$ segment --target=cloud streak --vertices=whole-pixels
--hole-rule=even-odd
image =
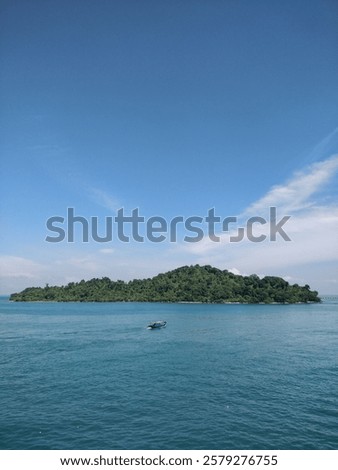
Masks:
[[[337,172],[338,168],[338,155],[335,155],[321,162],[316,162],[301,172],[296,173],[286,184],[274,186],[267,194],[260,199],[249,206],[242,215],[246,215],[258,213],[267,208],[274,206],[278,207],[280,211],[287,213],[291,213],[309,208],[317,202],[310,198],[320,191],[327,185]]]
[[[104,191],[100,189],[92,187],[93,188],[89,188],[89,193],[90,197],[93,201],[94,202],[100,206],[105,208],[114,213],[121,207],[120,203],[113,197],[111,195]]]

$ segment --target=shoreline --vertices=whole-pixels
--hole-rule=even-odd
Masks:
[[[301,302],[296,302],[292,303],[288,302],[259,302],[255,303],[251,302],[230,302],[215,302],[181,301],[174,302],[166,301],[139,301],[135,300],[131,301],[92,301],[88,300],[84,301],[73,300],[69,301],[47,300],[12,300],[8,299],[8,303],[39,303],[72,304],[70,303],[83,304],[87,303],[94,304],[109,304],[107,303],[116,304],[120,303],[123,304],[133,304],[137,303],[146,304],[146,303],[153,304],[166,304],[175,305],[173,304],[181,305],[179,304],[188,305],[186,304],[195,305],[299,305],[316,304],[320,304],[324,302],[321,300],[318,302],[313,301]]]

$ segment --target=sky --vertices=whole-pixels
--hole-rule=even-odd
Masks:
[[[0,294],[10,294],[29,286],[60,285],[83,279],[107,276],[114,280],[148,277],[187,264],[208,264],[240,274],[278,275],[292,283],[307,284],[321,294],[338,294],[338,27],[338,3],[334,0],[161,0],[0,0],[0,52],[1,56],[0,87],[1,217]],[[46,228],[47,219],[62,216],[66,228],[68,207],[89,221],[96,216],[100,233],[104,235],[106,218],[115,217],[121,207],[128,216],[135,207],[146,220],[156,215],[169,223],[174,218],[203,217],[203,237],[192,244],[183,240],[188,231],[179,223],[176,242],[165,239],[162,243],[118,240],[114,231],[112,240],[100,243],[89,237],[88,243],[82,240],[80,223],[76,224],[74,241],[46,242],[46,236],[56,236]],[[207,234],[205,218],[212,207],[219,218],[236,217],[237,221],[225,234],[220,223],[214,228],[219,241],[211,241]],[[246,236],[239,242],[229,242],[251,217],[262,217],[269,223],[253,225],[254,235],[267,237],[261,242],[254,242]],[[270,207],[277,207],[277,221],[289,216],[283,228],[291,240],[287,241],[279,234],[271,241]]]

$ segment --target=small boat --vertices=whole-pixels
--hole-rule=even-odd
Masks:
[[[162,328],[166,327],[167,323],[166,321],[155,321],[157,322],[153,322],[149,324],[147,328],[150,329],[155,329]]]

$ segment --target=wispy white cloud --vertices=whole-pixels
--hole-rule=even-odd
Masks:
[[[115,249],[111,248],[102,248],[104,249],[100,249],[99,252],[99,253],[106,254],[113,254],[115,251]]]
[[[314,147],[308,154],[308,161],[315,161],[324,160],[337,151],[338,143],[338,126],[333,131],[326,136],[316,145]]]
[[[94,202],[100,206],[105,208],[115,213],[121,206],[118,200],[105,191],[102,190],[97,188],[92,187],[88,189],[89,192],[89,196],[93,201]]]
[[[39,276],[44,267],[42,264],[36,262],[26,258],[15,256],[5,255],[0,257],[0,278],[20,278],[28,280],[30,279],[34,279]]]
[[[337,172],[338,168],[338,155],[335,155],[323,161],[314,163],[309,167],[300,172],[297,172],[289,181],[284,184],[272,187],[270,191],[260,199],[252,204],[245,210],[244,215],[255,214],[259,213],[267,208],[274,206],[279,208],[284,214],[306,209],[318,202],[311,198],[325,187]]]
[[[0,256],[0,294],[8,294],[8,293],[21,290],[29,285],[34,285],[41,282],[48,274],[49,266],[32,260],[27,258],[7,255]]]

